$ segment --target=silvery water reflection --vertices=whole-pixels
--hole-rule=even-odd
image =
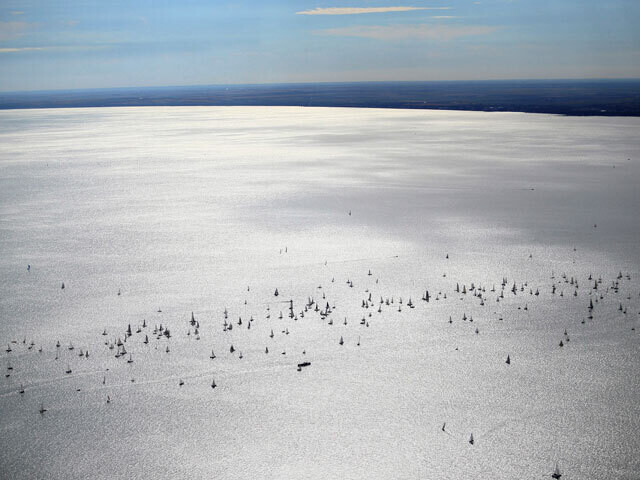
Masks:
[[[567,478],[632,478],[638,470],[638,375],[639,261],[638,118],[575,118],[527,114],[347,109],[179,107],[0,111],[0,305],[4,376],[0,382],[0,468],[8,478],[537,478],[552,475],[556,461]],[[119,337],[128,353],[116,359],[117,345]]]

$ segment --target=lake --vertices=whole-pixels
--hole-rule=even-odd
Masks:
[[[571,117],[518,113],[343,108],[182,106],[23,110],[0,110],[0,367],[0,471],[5,478],[78,478],[373,479],[550,478],[557,462],[564,478],[639,478],[640,418],[640,117]]]

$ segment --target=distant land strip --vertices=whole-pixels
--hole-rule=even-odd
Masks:
[[[323,83],[231,85],[122,88],[20,92],[0,92],[0,109],[66,108],[134,106],[296,106],[460,110],[540,113],[579,116],[640,116],[640,79],[624,80],[528,80],[397,82]]]

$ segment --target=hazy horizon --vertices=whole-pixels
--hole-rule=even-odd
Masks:
[[[253,83],[249,82],[227,83],[177,84],[120,85],[103,87],[67,88],[45,89],[0,90],[0,94],[40,93],[57,92],[75,92],[105,90],[134,90],[157,89],[186,88],[221,87],[235,87],[250,86],[255,87],[264,86],[309,85],[380,84],[414,84],[473,83],[526,82],[537,82],[541,83],[550,82],[613,82],[640,81],[640,75],[625,77],[588,77],[528,78],[515,77],[511,78],[478,78],[474,79],[408,80],[340,80],[284,82],[271,82]]]
[[[570,115],[623,116],[640,116],[640,80],[605,80],[566,80],[526,80],[403,82],[349,82],[303,83],[144,87],[0,93],[0,109],[106,107],[155,106],[274,106],[341,107],[457,110],[482,111],[506,111]]]

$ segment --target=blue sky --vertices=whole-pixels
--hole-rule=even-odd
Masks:
[[[3,0],[0,4],[0,91],[108,87],[328,81],[438,80],[541,78],[640,78],[640,0],[377,0],[373,1],[323,0],[236,0],[232,1],[70,0]]]

